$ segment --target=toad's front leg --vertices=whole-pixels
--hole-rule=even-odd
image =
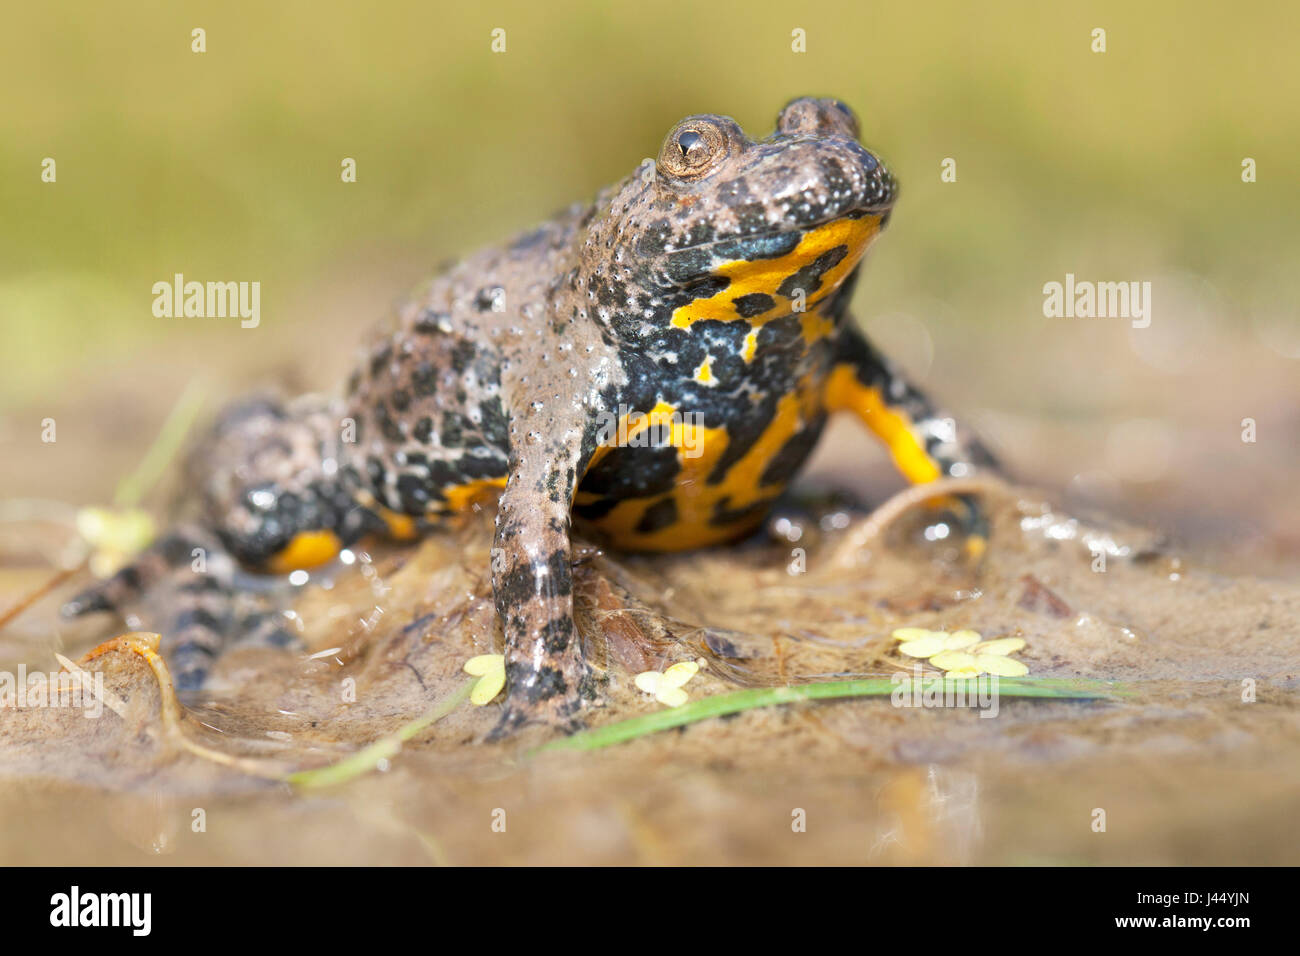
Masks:
[[[570,529],[570,513],[575,487],[589,459],[593,440],[585,423],[566,423],[528,412],[512,417],[510,473],[499,503],[492,559],[492,576],[496,608],[504,631],[507,684],[506,709],[491,736],[497,740],[527,723],[540,722],[570,730],[577,728],[582,685],[587,673],[573,616]]]
[[[850,322],[839,334],[835,362],[826,385],[825,403],[829,411],[851,411],[885,444],[899,470],[910,482],[919,484],[945,477],[968,477],[980,472],[1000,472],[996,460],[970,431],[937,409],[928,397],[906,379],[898,368],[875,350]],[[987,520],[975,496],[959,495],[944,502],[954,506],[955,515],[964,532],[966,550],[976,556],[983,553],[988,532]]]

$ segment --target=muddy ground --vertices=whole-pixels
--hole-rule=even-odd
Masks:
[[[1299,587],[1279,580],[1225,576],[1171,552],[1159,536],[1135,527],[1078,524],[1026,488],[991,494],[994,545],[979,563],[918,541],[916,519],[903,517],[883,540],[855,544],[865,513],[817,496],[788,506],[779,530],[801,529],[807,571],[791,574],[792,545],[771,534],[734,549],[663,558],[625,558],[583,544],[577,566],[579,617],[588,655],[606,681],[606,702],[589,717],[597,725],[661,707],[632,686],[632,674],[683,659],[705,662],[689,689],[694,698],[747,686],[889,674],[907,666],[888,636],[895,627],[973,628],[987,636],[1022,635],[1031,675],[1113,680],[1130,695],[1095,701],[1002,700],[993,720],[972,709],[901,709],[882,699],[808,703],[748,712],[592,752],[531,754],[547,732],[530,730],[503,744],[484,743],[500,705],[457,707],[372,773],[335,787],[303,793],[276,779],[293,770],[330,764],[421,715],[465,685],[464,660],[499,648],[486,572],[490,522],[486,510],[415,547],[376,547],[363,569],[338,569],[328,587],[309,587],[297,604],[311,656],[250,648],[223,657],[208,692],[185,712],[177,731],[164,726],[159,683],[144,656],[118,649],[84,661],[126,705],[93,721],[70,709],[0,710],[0,806],[9,825],[0,830],[0,859],[7,863],[834,863],[1296,863],[1293,821],[1300,810]],[[101,620],[63,631],[64,651],[76,654],[118,630]],[[30,634],[55,598],[23,617]],[[9,569],[9,588],[38,576]],[[1096,548],[1110,549],[1104,573],[1096,570]],[[1105,833],[1092,829],[1098,808],[1107,812]],[[218,756],[179,746],[176,733]],[[1255,682],[1255,701],[1242,701],[1246,679]],[[802,809],[807,831],[791,828]],[[31,666],[52,666],[29,652]]]
[[[688,690],[694,699],[742,687],[892,674],[905,665],[889,636],[899,626],[974,628],[987,636],[1022,635],[1031,676],[1118,681],[1129,694],[1092,702],[1003,700],[994,720],[969,709],[898,709],[887,699],[816,702],[745,712],[592,752],[529,754],[547,735],[533,730],[501,745],[483,742],[499,707],[461,706],[407,743],[382,769],[337,787],[303,793],[277,778],[339,760],[424,714],[464,686],[466,659],[499,648],[489,605],[487,512],[416,546],[375,546],[368,562],[304,590],[298,609],[308,650],[298,655],[249,648],[228,655],[177,731],[166,730],[156,675],[138,653],[111,650],[92,662],[126,706],[92,721],[68,710],[0,711],[0,863],[1105,863],[1300,863],[1293,827],[1300,807],[1300,501],[1293,492],[1300,454],[1293,360],[1233,331],[1130,341],[1118,327],[1053,326],[1016,341],[952,337],[932,361],[910,346],[908,327],[880,319],[867,328],[986,435],[1020,482],[989,497],[995,525],[986,558],[974,565],[918,541],[916,519],[904,517],[884,540],[854,544],[865,515],[899,488],[883,456],[852,422],[834,421],[782,515],[788,523],[737,548],[661,558],[629,558],[583,545],[577,570],[581,631],[606,688],[596,726],[661,707],[632,686],[632,674],[679,660],[705,661]],[[90,370],[75,390],[55,386],[8,414],[0,531],[0,608],[34,591],[66,555],[73,504],[104,502],[141,457],[196,365],[165,344]],[[350,358],[355,321],[400,283],[377,268],[363,282],[345,274],[251,355],[240,338],[212,338],[203,355],[216,401],[271,378],[293,390],[339,379]],[[85,580],[67,580],[0,631],[0,670],[57,668],[55,651],[76,659],[123,629],[107,619],[60,622],[57,605]],[[58,444],[40,444],[36,426],[48,414],[61,423]],[[318,351],[303,352],[294,328],[319,326]],[[1240,421],[1257,419],[1260,440],[1243,444]],[[804,573],[789,573],[794,547],[805,549]],[[1095,547],[1110,549],[1105,571],[1096,571]],[[792,831],[796,809],[806,813],[806,831]],[[355,702],[344,701],[345,679],[355,680]]]

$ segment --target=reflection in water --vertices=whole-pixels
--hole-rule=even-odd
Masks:
[[[880,817],[868,857],[871,863],[886,865],[963,865],[971,862],[983,836],[979,804],[979,781],[975,773],[934,765],[924,768],[908,768],[897,775],[885,785],[879,796]]]
[[[113,805],[103,816],[117,835],[148,855],[160,856],[173,854],[176,850],[178,837],[189,811],[176,796],[164,794],[161,790],[154,789],[145,794],[127,793],[110,798]]]

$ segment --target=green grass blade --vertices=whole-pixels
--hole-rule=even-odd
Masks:
[[[179,448],[203,405],[203,387],[193,379],[186,387],[174,405],[155,439],[133,472],[121,480],[116,489],[114,504],[118,507],[135,507],[143,500],[146,493],[156,483]]]
[[[536,752],[599,749],[650,734],[704,720],[757,708],[820,699],[890,696],[901,687],[893,678],[870,678],[857,680],[822,682],[778,687],[750,689],[706,697],[675,708],[669,708],[584,731],[544,744]],[[998,681],[997,695],[1007,697],[1059,699],[1098,699],[1126,693],[1120,686],[1109,682],[1074,679],[1041,678],[1037,679],[1003,678]],[[975,695],[978,685],[977,679],[944,680],[945,690],[963,685],[969,697]],[[986,688],[992,683],[986,678]],[[922,681],[939,679],[927,677]]]

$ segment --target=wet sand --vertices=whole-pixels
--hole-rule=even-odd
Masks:
[[[315,657],[246,648],[221,659],[209,692],[191,704],[180,729],[189,741],[242,762],[232,766],[179,747],[161,719],[159,682],[141,656],[117,650],[90,662],[128,706],[94,721],[66,709],[0,710],[0,807],[25,826],[3,828],[0,859],[7,863],[718,863],[1296,863],[1292,823],[1300,807],[1300,587],[1275,579],[1223,575],[1169,552],[1157,536],[1135,527],[1079,525],[1027,488],[989,497],[995,514],[991,549],[979,563],[917,540],[917,519],[906,516],[869,548],[847,547],[866,514],[822,498],[788,506],[780,530],[801,527],[806,571],[791,574],[792,544],[765,535],[737,548],[670,557],[626,558],[584,544],[577,567],[579,619],[588,656],[607,683],[593,726],[660,708],[632,685],[632,674],[680,660],[703,660],[692,698],[748,686],[889,675],[913,663],[896,652],[892,629],[913,626],[1024,637],[1021,659],[1034,677],[1083,677],[1115,682],[1129,694],[1095,701],[1001,700],[993,720],[970,708],[898,709],[886,698],[798,704],[746,712],[587,753],[529,754],[547,733],[532,729],[503,744],[482,743],[499,707],[462,705],[407,744],[382,770],[326,790],[302,793],[275,779],[293,769],[329,764],[409,722],[464,685],[463,661],[500,648],[486,577],[489,520],[486,511],[417,546],[378,548],[366,568],[341,571],[328,590],[310,587],[296,606]],[[82,650],[115,632],[103,620],[66,632],[70,650]],[[1104,571],[1095,570],[1098,542],[1112,549]],[[1255,702],[1242,701],[1246,679],[1255,682]],[[1106,812],[1105,833],[1092,829],[1098,808]]]
[[[319,657],[246,649],[223,658],[209,694],[189,703],[185,740],[248,762],[232,766],[180,747],[161,721],[159,683],[140,656],[113,652],[96,661],[129,709],[94,720],[63,710],[0,710],[0,813],[0,863],[501,863],[1300,863],[1293,827],[1300,805],[1300,499],[1293,494],[1300,452],[1291,360],[1234,331],[1139,343],[1117,328],[1052,326],[1020,339],[951,335],[932,362],[909,346],[906,330],[879,319],[867,329],[991,440],[1020,484],[993,498],[994,534],[982,563],[918,542],[916,521],[903,518],[884,541],[847,547],[868,512],[900,486],[877,447],[851,422],[835,421],[771,530],[738,548],[659,558],[629,558],[583,546],[577,570],[579,621],[589,655],[606,681],[593,726],[660,708],[631,685],[634,672],[685,659],[705,662],[688,689],[693,699],[750,686],[892,674],[909,665],[889,637],[895,627],[974,628],[985,636],[1020,635],[1031,677],[1079,677],[1123,683],[1129,694],[1102,701],[1001,700],[996,719],[969,709],[894,708],[888,699],[825,701],[750,711],[592,752],[527,755],[545,732],[485,745],[497,709],[463,706],[413,739],[379,771],[332,789],[302,794],[275,777],[338,760],[408,723],[465,686],[464,660],[499,648],[487,578],[488,515],[414,546],[375,548],[370,579],[354,568],[304,595],[298,608],[310,650],[339,650]],[[103,502],[139,459],[194,368],[159,347],[88,372],[76,392],[57,388],[12,414],[3,503],[42,498],[43,520],[0,521],[0,608],[44,583],[70,540],[71,502]],[[392,292],[409,265],[345,276],[301,299],[297,320],[270,327],[256,360],[235,339],[210,341],[211,403],[270,379],[297,391],[342,378],[361,315]],[[60,622],[56,606],[82,581],[69,581],[0,631],[0,670],[56,668],[55,650],[75,659],[122,630],[106,619]],[[60,442],[47,446],[12,423],[58,417]],[[308,359],[297,348],[297,330],[310,318],[324,350]],[[1260,422],[1259,442],[1243,444],[1238,423],[1248,414]],[[789,574],[795,546],[804,548],[804,573]],[[1088,546],[1113,549],[1102,572]],[[178,491],[173,474],[149,499]],[[506,833],[493,831],[495,810],[505,811]],[[1106,811],[1106,832],[1094,832],[1095,810]],[[355,680],[355,703],[344,700],[345,679]]]

